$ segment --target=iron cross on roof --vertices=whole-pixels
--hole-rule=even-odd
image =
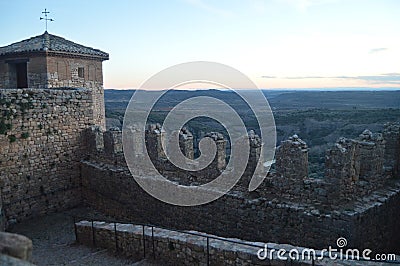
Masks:
[[[47,33],[47,22],[50,21],[55,21],[51,18],[47,18],[47,14],[51,13],[45,8],[45,10],[41,13],[44,14],[45,17],[43,18],[44,17],[40,17],[40,20],[45,20],[46,30]]]

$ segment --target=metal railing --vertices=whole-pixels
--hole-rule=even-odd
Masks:
[[[244,242],[234,240],[211,235],[192,232],[176,229],[167,228],[162,226],[140,223],[129,223],[125,221],[110,220],[104,219],[97,219],[78,216],[73,216],[75,236],[76,241],[79,242],[78,237],[76,224],[78,220],[83,221],[87,221],[91,223],[92,240],[93,246],[96,246],[95,231],[94,222],[99,221],[111,224],[114,224],[115,245],[116,253],[119,250],[118,245],[117,228],[117,224],[129,224],[142,227],[143,249],[143,259],[146,258],[146,238],[145,229],[146,227],[151,228],[151,232],[152,250],[153,259],[156,259],[154,235],[154,228],[162,229],[174,232],[191,235],[199,237],[202,237],[206,239],[206,251],[207,265],[210,266],[210,239],[241,245],[256,248],[263,249],[266,247],[260,245]],[[377,262],[391,264],[400,265],[400,260],[390,261],[379,261],[369,260],[362,258],[357,259],[346,259],[346,261],[371,262]],[[315,259],[314,256],[310,256],[311,265],[314,266],[321,259]],[[299,260],[287,258],[285,265],[291,265]],[[322,253],[323,259],[332,259],[327,255]],[[322,257],[319,254],[318,257]]]

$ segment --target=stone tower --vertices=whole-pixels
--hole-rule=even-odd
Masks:
[[[81,188],[80,162],[87,154],[84,136],[87,128],[105,128],[104,96],[103,85],[102,62],[109,59],[108,54],[99,50],[83,46],[46,32],[41,35],[5,46],[0,48],[0,190],[1,214],[6,225],[34,216],[70,208],[79,205],[82,199]],[[112,150],[119,151],[118,134],[112,132],[105,136],[106,142],[113,141]]]
[[[5,46],[0,48],[0,89],[27,88],[45,89],[50,88],[89,88],[93,90],[93,116],[95,123],[105,129],[104,100],[102,66],[102,62],[109,59],[109,55],[105,52],[78,44],[55,35],[50,34],[46,31],[41,35]]]

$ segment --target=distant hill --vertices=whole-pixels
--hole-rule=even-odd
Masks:
[[[315,91],[317,92],[308,91],[284,92],[274,97],[269,98],[269,102],[272,107],[282,109],[299,109],[316,108],[339,109],[357,108],[361,109],[380,108],[400,108],[400,90],[398,91]]]
[[[323,172],[324,156],[326,149],[342,136],[352,138],[358,136],[363,130],[368,128],[374,132],[381,132],[385,122],[400,122],[400,91],[291,91],[265,90],[263,94],[267,97],[274,114],[277,133],[277,143],[296,133],[309,144],[310,149],[309,156],[310,170],[317,176],[321,176]],[[233,106],[243,117],[246,125],[257,132],[256,119],[246,112],[247,105],[234,92],[214,90],[181,91],[168,91],[155,106],[154,111],[149,118],[149,122],[162,122],[169,110],[177,104],[186,99],[197,96],[208,96],[220,99]],[[105,90],[105,99],[107,123],[108,127],[114,126],[121,127],[125,110],[134,90]],[[223,132],[221,125],[215,122],[202,118],[190,121],[187,125],[195,138],[195,146],[206,132],[215,131]]]
[[[306,109],[315,108],[338,109],[360,109],[383,108],[400,108],[400,90],[394,91],[310,91],[264,90],[263,93],[267,98],[272,109]],[[233,91],[207,90],[199,90],[195,91],[181,90],[167,91],[167,93],[156,106],[161,109],[168,109],[182,101],[191,97],[202,96],[214,97],[225,101],[231,104],[239,103],[239,98]],[[107,89],[105,93],[106,108],[121,112],[125,109],[135,90],[117,90]]]

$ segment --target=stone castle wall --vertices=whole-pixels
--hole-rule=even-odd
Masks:
[[[89,88],[93,90],[92,96],[93,106],[93,113],[95,124],[100,126],[105,130],[105,119],[104,96],[103,81],[102,64],[102,60],[95,60],[80,58],[67,58],[69,57],[62,58],[58,56],[46,56],[47,68],[47,79],[45,83],[37,83],[40,84],[46,84],[47,88]],[[79,67],[83,69],[83,77],[79,77],[78,72]],[[28,70],[36,66],[35,64],[28,63]],[[35,86],[29,86],[33,88]]]
[[[29,87],[37,88],[39,87],[43,88],[43,84],[46,84],[47,79],[46,58],[39,55],[30,57],[27,67],[28,74],[27,76]],[[18,60],[27,61],[27,56],[14,56],[10,58],[5,58],[3,56],[0,60],[0,89],[9,88],[16,88],[17,80],[15,65],[11,63],[7,63],[11,60],[18,61]]]
[[[340,140],[327,154],[327,177],[317,180],[311,179],[306,176],[284,175],[293,172],[276,169],[277,173],[272,172],[255,192],[247,192],[240,185],[223,197],[206,205],[188,208],[169,205],[155,199],[138,186],[132,177],[124,161],[121,142],[121,132],[117,131],[103,133],[98,130],[90,130],[87,134],[90,152],[81,165],[83,196],[85,203],[107,214],[130,222],[149,223],[174,228],[201,231],[218,235],[258,241],[269,241],[314,247],[329,246],[340,236],[347,238],[352,247],[366,247],[379,251],[398,251],[400,235],[396,222],[400,217],[396,209],[400,201],[400,184],[398,180],[385,177],[369,180],[360,179],[360,170],[353,172],[354,164],[358,170],[363,163],[361,153],[368,157],[366,150],[384,157],[382,146],[373,144],[373,140],[369,139],[367,144],[364,139],[350,140]],[[283,144],[287,147],[277,154],[276,164],[284,167],[281,161],[292,162],[291,167],[304,167],[306,146],[298,137],[294,137]],[[371,166],[369,171],[365,167],[365,176],[373,176],[373,171],[381,171]],[[180,172],[174,172],[177,177],[174,181],[188,177]],[[361,151],[364,144],[373,147]],[[144,174],[139,178],[153,178]],[[215,171],[220,170],[216,162]],[[253,145],[257,150],[260,145]],[[286,152],[292,150],[300,152]]]
[[[385,146],[385,160],[384,162],[385,170],[392,174],[394,176],[398,176],[400,172],[400,140],[399,136],[400,128],[400,124],[395,124],[389,123],[385,125],[385,129],[383,133],[383,137],[386,143]]]
[[[57,56],[46,56],[47,64],[47,86],[50,88],[58,88],[62,87],[77,88],[95,88],[103,86],[102,61],[98,60],[92,60],[77,58],[61,58]],[[78,76],[78,68],[83,68],[83,77]],[[30,63],[28,67],[32,67]]]
[[[326,246],[333,243],[340,236],[346,237],[353,246],[360,247],[365,247],[367,242],[373,250],[387,250],[396,251],[396,242],[400,236],[397,230],[397,221],[400,217],[396,209],[400,202],[399,183],[394,184],[392,190],[381,189],[375,194],[364,198],[359,202],[347,205],[335,211],[324,211],[311,204],[282,201],[278,198],[268,199],[261,196],[251,200],[247,194],[231,193],[209,204],[190,208],[174,206],[161,202],[149,195],[139,187],[126,169],[108,164],[99,165],[85,160],[82,164],[83,197],[85,203],[109,215],[131,222],[156,224],[171,228],[190,230],[196,230],[228,237],[234,237],[257,241],[269,241],[314,247]],[[364,234],[367,227],[368,225],[368,234]]]
[[[310,265],[332,265],[332,261],[326,253],[321,256],[322,250],[315,250],[315,257],[313,261],[313,255],[308,256],[308,249],[301,247],[282,244],[243,241],[235,238],[223,238],[195,231],[181,231],[179,232],[161,228],[128,224],[122,223],[92,221],[81,221],[75,223],[77,242],[84,245],[98,247],[117,252],[118,254],[138,260],[145,258],[150,258],[163,263],[163,265],[208,265],[253,265],[266,265],[270,266],[291,265],[297,265],[301,266]],[[300,254],[298,259],[292,259],[288,256],[291,250],[297,250]],[[340,265],[354,265],[354,261],[339,260]],[[278,258],[277,251],[281,249],[285,250],[284,258]],[[268,249],[267,255],[263,258],[266,245]],[[261,258],[257,256],[261,248],[260,254]],[[304,258],[301,258],[301,254],[304,254]]]
[[[102,61],[91,59],[54,56],[39,53],[36,55],[29,55],[29,60],[26,55],[22,55],[3,57],[0,60],[0,88],[4,89],[16,87],[16,74],[13,62],[27,62],[27,69],[28,87],[31,88],[41,89],[50,88],[97,88],[103,86]],[[78,68],[83,68],[83,77],[78,76]]]
[[[28,87],[36,89],[56,88],[90,88],[95,92],[91,95],[93,103],[92,107],[96,125],[100,125],[104,130],[105,128],[104,92],[103,85],[102,61],[94,59],[64,57],[40,54],[36,56],[30,55],[28,60],[26,56],[13,56],[0,59],[0,89],[16,88],[17,83],[16,78],[15,65],[11,62],[18,62],[18,60],[27,61],[27,73]],[[83,68],[83,75],[81,78],[78,74],[78,68]]]
[[[31,216],[64,209],[79,204],[81,200],[81,184],[79,166],[84,147],[82,134],[83,130],[96,123],[93,112],[93,91],[89,89],[6,89],[0,91],[0,148],[0,187],[3,206],[2,210],[8,222],[19,221]]]
[[[5,220],[3,206],[2,202],[1,191],[0,192],[0,232],[3,231],[4,231],[5,227]]]

